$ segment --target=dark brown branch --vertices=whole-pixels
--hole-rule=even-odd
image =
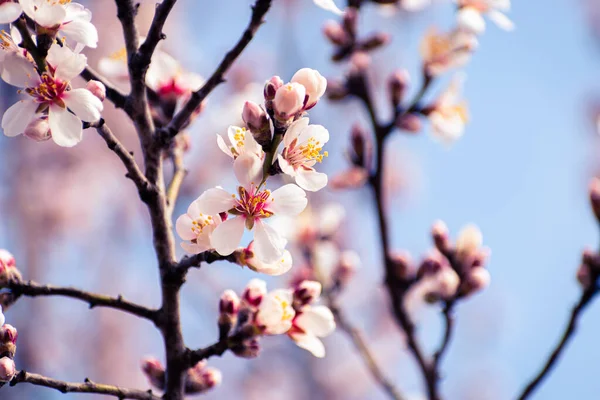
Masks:
[[[106,295],[98,294],[70,287],[61,287],[49,285],[41,285],[31,281],[27,282],[22,282],[10,281],[7,287],[17,296],[39,297],[40,296],[62,296],[80,300],[89,304],[89,308],[100,307],[105,307],[119,310],[155,322],[157,317],[157,311],[138,304],[127,301],[120,295],[116,297],[111,297]]]
[[[164,26],[169,15],[177,0],[165,0],[157,5],[155,14],[150,28],[144,42],[140,47],[137,62],[140,63],[140,68],[147,68],[150,64],[153,55],[158,43],[166,38],[166,36],[163,32]]]
[[[108,82],[106,78],[102,76],[95,70],[88,66],[84,70],[81,74],[81,77],[87,81],[94,80],[101,82],[105,86],[106,90],[106,98],[114,104],[116,108],[124,109],[126,105],[127,96],[118,89]]]
[[[167,202],[169,214],[172,215],[173,211],[175,207],[178,196],[184,179],[187,174],[187,170],[185,168],[183,160],[183,155],[181,151],[176,148],[173,152],[172,161],[173,159],[173,176],[167,188]]]
[[[439,348],[435,353],[433,359],[433,372],[435,376],[439,378],[439,368],[441,364],[441,361],[445,353],[448,348],[452,335],[454,328],[454,316],[453,316],[455,301],[450,299],[445,305],[443,310],[444,324],[445,327],[442,342]]]
[[[128,399],[147,400],[160,400],[161,397],[153,395],[152,390],[147,391],[123,388],[110,385],[95,383],[87,379],[82,383],[73,383],[56,380],[51,378],[36,374],[29,373],[21,370],[11,381],[9,385],[14,386],[21,383],[29,383],[37,386],[41,386],[57,390],[62,393],[80,393],[99,394],[116,397],[120,400]]]
[[[582,312],[598,292],[598,290],[594,285],[583,292],[579,301],[572,310],[568,324],[558,344],[555,348],[539,373],[525,388],[522,393],[518,398],[520,400],[525,400],[532,394],[552,370],[566,346],[575,333],[578,321]]]
[[[215,71],[202,88],[192,94],[191,98],[180,111],[176,114],[171,122],[165,129],[163,133],[165,137],[166,141],[179,133],[190,121],[192,115],[202,102],[212,91],[217,86],[224,81],[224,76],[242,52],[251,41],[259,28],[264,21],[263,19],[271,6],[272,0],[257,0],[255,4],[252,8],[252,15],[249,24],[241,37],[237,43],[225,56]]]
[[[214,356],[221,356],[228,350],[243,342],[245,340],[251,337],[247,332],[241,330],[231,336],[225,338],[207,347],[195,350],[187,349],[185,356],[183,359],[184,364],[189,368],[194,366],[199,362]]]
[[[328,306],[331,310],[335,318],[338,327],[350,337],[356,349],[375,381],[383,388],[390,398],[397,400],[405,399],[392,382],[387,378],[375,359],[367,344],[367,340],[363,336],[362,332],[352,325],[346,318],[342,311],[335,303],[332,294],[327,294]]]

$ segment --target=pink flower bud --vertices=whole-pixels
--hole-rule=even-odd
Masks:
[[[350,62],[350,69],[349,73],[352,75],[360,75],[364,74],[369,67],[371,63],[371,57],[363,52],[357,52],[352,55]]]
[[[306,95],[306,90],[304,86],[298,83],[291,82],[277,89],[273,102],[276,117],[281,120],[288,120],[298,113],[303,109]]]
[[[394,106],[398,106],[400,104],[404,97],[410,80],[410,76],[407,70],[401,69],[397,70],[391,74],[388,80],[388,91],[391,101]]]
[[[327,80],[316,70],[308,68],[302,68],[296,72],[292,78],[291,82],[295,82],[300,84],[305,87],[308,98],[305,109],[307,110],[313,107],[325,93],[327,86]]]
[[[418,277],[423,277],[429,275],[434,275],[440,272],[444,268],[449,266],[449,262],[442,254],[435,250],[433,250],[424,258],[419,267],[417,274]]]
[[[576,276],[581,286],[584,290],[588,289],[592,284],[593,283],[592,279],[592,275],[589,264],[583,263],[578,268]]]
[[[42,117],[38,118],[35,118],[28,124],[23,133],[27,137],[38,142],[46,141],[51,138],[51,133],[47,117]]]
[[[361,44],[361,50],[366,51],[371,51],[383,46],[389,43],[391,39],[391,37],[389,34],[378,32],[365,39]]]
[[[326,93],[328,99],[333,101],[340,100],[344,99],[349,93],[348,89],[345,83],[339,80],[328,80],[328,87]]]
[[[388,256],[391,263],[393,263],[394,269],[393,267],[394,277],[400,281],[404,281],[414,276],[414,268],[413,263],[411,259],[410,253],[406,251],[394,251]]]
[[[471,270],[466,278],[466,282],[468,289],[466,294],[470,295],[480,291],[488,287],[491,281],[491,276],[488,270],[482,267],[476,267]]]
[[[343,22],[344,30],[348,32],[350,35],[354,36],[356,35],[356,31],[358,19],[358,12],[357,8],[353,7],[348,7],[345,11],[343,18]]]
[[[294,301],[294,308],[300,308],[306,305],[310,304],[314,302],[318,299],[321,294],[322,290],[322,283],[315,281],[306,280],[299,283],[295,290],[293,295]]]
[[[263,298],[267,292],[266,283],[259,279],[252,279],[247,285],[243,293],[242,298],[244,302],[248,305],[252,307],[257,307],[261,302]]]
[[[141,366],[142,370],[148,379],[151,385],[161,390],[164,389],[165,383],[165,369],[161,363],[157,358],[149,357],[142,360]]]
[[[255,103],[250,101],[246,101],[243,108],[242,114],[242,118],[245,123],[250,130],[254,130],[258,131],[264,129],[265,125],[268,125],[269,123],[266,113],[259,105]]]
[[[590,183],[589,188],[589,197],[591,206],[595,216],[598,221],[600,221],[600,178],[594,177]]]
[[[279,88],[283,86],[283,82],[279,76],[273,76],[270,80],[266,82],[264,90],[264,98],[268,101],[273,100]]]
[[[16,268],[16,261],[14,257],[11,253],[6,250],[2,249],[0,249],[0,273],[10,268]]]
[[[218,369],[208,367],[210,368],[206,368],[203,372],[203,379],[208,389],[213,388],[216,386],[220,385],[222,381],[222,375],[220,371]]]
[[[9,324],[5,324],[2,326],[0,326],[0,343],[10,343],[14,344],[17,342],[18,334],[17,329],[13,326]]]
[[[237,294],[232,290],[228,289],[223,292],[220,299],[219,308],[219,312],[222,314],[235,315],[239,310],[240,304],[240,300]]]
[[[357,188],[362,187],[366,183],[369,176],[368,172],[365,168],[359,167],[354,167],[342,172],[335,176],[330,180],[329,186],[335,189],[344,189]]]
[[[0,249],[0,288],[6,285],[11,280],[21,281],[21,276],[20,272],[16,269],[16,262],[14,256],[10,253],[4,249]]]
[[[462,256],[475,253],[482,245],[483,240],[482,233],[476,225],[470,224],[462,229],[459,233],[456,243],[456,251]]]
[[[6,357],[2,357],[0,360],[0,382],[10,382],[16,373],[16,367],[13,359]]]
[[[443,221],[439,220],[433,223],[433,225],[431,230],[431,234],[433,238],[434,243],[436,247],[442,254],[446,254],[450,249],[450,244],[449,231],[447,225]]]
[[[106,97],[106,88],[104,84],[98,81],[94,80],[90,80],[87,84],[86,88],[96,97],[101,101],[104,101]]]
[[[407,114],[401,115],[395,121],[395,126],[404,131],[412,133],[417,133],[421,131],[423,126],[422,122],[418,115],[411,113]]]
[[[323,32],[326,37],[331,43],[336,45],[341,46],[349,42],[350,38],[346,32],[343,28],[338,22],[330,20],[326,22],[323,28]]]
[[[198,394],[203,393],[211,389],[220,384],[222,380],[222,376],[220,371],[214,368],[207,368],[205,363],[200,362],[194,367],[189,369],[185,378],[185,394]]]
[[[254,337],[252,337],[234,345],[230,348],[232,352],[239,357],[246,358],[254,358],[258,356],[260,352],[260,345],[258,339]]]

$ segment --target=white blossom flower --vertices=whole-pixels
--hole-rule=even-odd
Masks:
[[[459,10],[457,14],[457,20],[459,27],[473,32],[479,34],[485,31],[486,24],[483,15],[487,15],[498,26],[506,31],[510,31],[514,29],[514,24],[503,12],[510,11],[510,0],[458,0]]]
[[[230,144],[228,145],[222,135],[217,134],[217,142],[218,146],[225,154],[234,159],[245,152],[256,155],[260,160],[264,159],[264,152],[261,146],[255,140],[251,132],[244,127],[230,126],[227,131],[227,136]]]
[[[327,80],[316,70],[309,68],[302,68],[293,75],[291,82],[295,82],[304,86],[306,90],[306,95],[308,98],[304,109],[307,110],[313,107],[325,93],[327,85]]]
[[[329,141],[329,132],[322,125],[309,125],[309,118],[301,118],[293,123],[289,128],[286,133],[283,140],[284,146],[282,153],[278,155],[279,165],[283,172],[295,178],[296,183],[305,190],[312,191],[318,191],[327,185],[328,178],[326,174],[317,172],[313,167],[318,162],[322,162],[323,158],[328,156],[328,152],[322,152],[323,146]]]
[[[335,330],[336,326],[334,317],[330,309],[325,306],[320,305],[316,306],[305,306],[296,316],[293,321],[293,326],[288,332],[288,336],[300,347],[310,352],[316,357],[321,358],[325,356],[325,347],[320,339],[329,335]]]
[[[123,47],[118,50],[105,57],[101,58],[98,63],[98,68],[101,73],[107,77],[119,81],[127,81],[129,78],[129,73],[127,61],[127,51],[125,47]],[[152,62],[148,68],[152,68]]]
[[[27,0],[19,0],[25,14],[39,25],[45,28],[55,30],[81,45],[93,48],[97,48],[98,34],[96,27],[91,23],[92,13],[81,4],[69,1]]]
[[[272,192],[257,184],[262,178],[262,162],[255,154],[243,153],[234,162],[234,171],[239,182],[238,195],[231,194],[219,187],[207,190],[198,198],[198,208],[200,212],[210,215],[226,212],[235,215],[219,225],[212,234],[211,244],[220,255],[229,255],[239,246],[245,227],[254,232],[254,254],[265,263],[274,263],[283,256],[285,246],[287,241],[273,228],[262,221],[274,215],[297,215],[306,207],[307,201],[305,192],[294,184],[287,184]]]
[[[244,251],[243,263],[251,269],[257,272],[267,274],[265,275],[277,276],[281,275],[289,271],[293,265],[291,253],[287,250],[284,251],[282,256],[274,262],[270,263],[266,263],[254,255],[253,249],[254,247],[254,242],[251,242]]]
[[[180,64],[175,58],[164,52],[159,51],[154,54],[151,64],[146,75],[146,84],[162,98],[168,98],[178,100],[182,98],[187,98],[192,92],[200,89],[205,81],[200,75],[190,72],[185,71]]]
[[[448,33],[439,33],[436,28],[431,28],[423,39],[420,46],[421,55],[423,59],[423,63],[426,73],[432,76],[438,75],[448,70],[462,66],[467,63],[478,44],[477,39],[473,33],[459,30],[454,30]]]
[[[197,254],[208,250],[212,248],[210,237],[217,226],[222,222],[221,218],[218,214],[212,215],[206,215],[200,212],[197,199],[188,206],[187,213],[180,216],[176,222],[176,230],[178,234],[184,241],[180,246],[187,252],[193,254]]]
[[[5,317],[2,311],[2,306],[0,306],[0,327],[2,327],[5,323]]]
[[[18,19],[22,12],[22,6],[18,3],[12,2],[12,0],[0,0],[0,24],[8,24],[13,22]]]
[[[262,300],[259,306],[256,316],[256,324],[263,329],[264,334],[272,335],[283,334],[287,332],[292,326],[292,322],[296,314],[292,306],[293,300],[293,294],[292,290],[286,289],[278,289],[268,293]]]
[[[469,118],[467,103],[460,98],[464,79],[463,75],[456,75],[450,85],[439,97],[427,117],[431,123],[434,137],[446,143],[452,143],[462,136]]]
[[[38,75],[32,63],[26,59],[15,54],[10,54],[6,57],[2,74],[3,80],[12,85],[24,88],[23,92],[29,95],[28,99],[19,101],[8,109],[3,116],[2,125],[5,135],[12,136],[21,135],[34,117],[47,114],[52,137],[55,143],[64,147],[70,147],[82,140],[82,121],[93,122],[100,118],[103,107],[102,102],[88,90],[83,88],[71,89],[70,81],[81,73],[85,67],[87,60],[85,56],[74,52],[65,46],[54,45],[50,48],[47,59],[49,66],[49,72]]]
[[[326,10],[334,13],[338,15],[343,15],[344,12],[337,6],[333,0],[313,0],[316,5]]]
[[[21,43],[21,36],[17,28],[13,26],[8,34],[5,30],[0,31],[0,73],[2,72],[4,60],[9,54],[16,54],[26,58],[30,59],[30,57],[25,49],[19,47],[17,43]]]

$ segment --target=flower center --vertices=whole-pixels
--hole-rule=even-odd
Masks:
[[[109,58],[115,61],[126,61],[127,59],[127,52],[125,47],[124,47],[109,55]]]
[[[249,191],[244,188],[245,187],[240,186],[238,190],[239,197],[234,208],[236,212],[246,216],[246,217],[255,219],[258,218],[270,218],[274,213],[266,209],[270,203],[271,193],[269,190],[264,190],[256,193],[254,187]]]
[[[197,236],[201,235],[202,234],[205,227],[214,223],[213,217],[209,215],[208,216],[201,213],[200,213],[198,218],[192,221],[192,227],[191,229],[193,233]]]
[[[65,5],[71,3],[72,0],[46,0],[46,4],[47,3],[51,5]]]
[[[276,296],[276,299],[281,307],[282,311],[282,315],[281,320],[284,321],[289,321],[293,319],[295,315],[295,313],[291,307],[290,308],[290,303],[286,300],[281,298],[278,296]]]
[[[26,88],[25,92],[34,98],[36,102],[45,104],[56,103],[62,107],[66,107],[61,98],[69,83],[57,80],[45,73],[40,76],[41,81],[37,87]]]
[[[291,143],[289,149],[285,149],[284,157],[292,166],[296,167],[304,164],[310,161],[322,162],[324,157],[328,157],[328,151],[322,151],[323,147],[322,143],[313,137],[311,137],[308,141],[297,147],[296,139]]]
[[[0,30],[0,49],[5,51],[8,50],[12,49],[14,47],[14,43],[11,37],[6,31],[2,30],[1,32]],[[2,0],[0,0],[0,4],[2,4]]]
[[[235,141],[235,146],[238,148],[242,148],[244,145],[245,135],[247,131],[248,130],[244,127],[245,128],[239,128],[239,127],[235,129],[235,132],[233,136],[233,140]]]

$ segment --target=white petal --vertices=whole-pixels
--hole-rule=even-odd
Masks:
[[[34,86],[39,82],[39,78],[33,64],[26,59],[14,53],[10,53],[5,56],[2,72],[2,79],[8,84],[19,87],[25,87]]]
[[[483,17],[479,11],[472,7],[463,7],[458,11],[457,16],[457,22],[460,27],[468,30],[473,32],[477,34],[482,34],[485,30],[485,22]]]
[[[401,4],[402,8],[408,11],[415,12],[415,11],[419,11],[431,4],[431,0],[402,0]]]
[[[91,22],[80,19],[76,19],[62,25],[60,31],[73,40],[83,45],[87,46],[91,48],[96,48],[98,40],[98,33],[96,28]]]
[[[52,5],[47,2],[43,1],[39,2],[35,2],[37,7],[33,15],[29,15],[35,22],[44,27],[49,28],[53,28],[62,23],[65,19],[66,15],[66,11],[63,5],[58,4]],[[23,1],[20,1],[21,4],[27,13],[27,9],[23,3]]]
[[[217,214],[221,212],[225,212],[234,207],[235,203],[235,197],[223,189],[216,187],[218,188],[213,188],[206,191],[197,199],[198,208],[201,213],[209,215]]]
[[[321,305],[322,306],[317,306],[311,307],[296,318],[295,324],[306,332],[311,333],[319,337],[324,337],[330,334],[335,330],[336,326],[333,314],[329,308]]]
[[[293,216],[298,214],[304,210],[308,202],[305,192],[299,187],[293,184],[287,184],[272,192],[271,197],[271,202],[267,209],[275,214]]]
[[[281,258],[273,263],[265,263],[257,257],[253,257],[247,261],[250,267],[257,272],[262,273],[273,276],[278,276],[283,274],[287,272],[291,269],[293,263],[291,254],[289,251],[285,250]]]
[[[196,239],[196,234],[192,232],[193,225],[192,223],[193,221],[188,214],[182,214],[176,221],[176,230],[178,235],[184,240],[189,240]]]
[[[55,77],[65,81],[70,81],[81,73],[87,64],[87,58],[85,55],[76,53],[66,46],[61,47],[57,45],[53,45],[49,50],[47,60],[49,64],[53,66],[56,70],[54,74]]]
[[[260,220],[257,220],[254,225],[254,252],[256,257],[266,263],[273,263],[279,260],[283,255],[287,241],[279,235],[279,234],[274,228]]]
[[[514,24],[507,16],[500,12],[495,10],[491,10],[488,14],[489,18],[498,26],[503,29],[507,31],[511,31],[515,28]]]
[[[262,180],[263,170],[263,164],[261,159],[256,154],[244,152],[235,159],[233,167],[235,175],[239,183],[244,187],[248,187],[252,184],[258,184]]]
[[[295,180],[298,185],[305,190],[315,192],[322,189],[326,186],[328,182],[328,178],[326,174],[317,172],[312,169],[299,168],[296,175]]]
[[[8,2],[10,3],[4,3],[0,5],[0,24],[6,24],[11,23],[16,20],[20,16],[22,12],[22,8],[20,4],[16,3]]]
[[[284,173],[292,177],[296,177],[296,171],[288,161],[280,154],[279,155],[278,153],[277,158],[279,162],[279,166],[283,172]]]
[[[12,137],[23,133],[25,129],[32,119],[38,106],[39,105],[32,100],[21,100],[10,107],[4,114],[2,118],[2,128],[6,136]]]
[[[345,208],[341,204],[335,203],[330,203],[323,206],[320,211],[319,216],[319,222],[320,230],[323,235],[332,235],[337,231],[345,217],[346,213]]]
[[[291,124],[285,134],[284,139],[284,147],[288,147],[294,139],[296,139],[300,134],[309,124],[309,118],[301,118]]]
[[[263,152],[262,148],[254,138],[251,132],[248,131],[245,136],[244,145],[244,150],[245,152],[249,152],[260,156]]]
[[[79,88],[81,89],[74,89],[63,94],[63,99],[68,108],[70,108],[78,117],[87,122],[94,122],[99,120],[101,116],[101,112],[103,109],[103,103],[87,89]]]
[[[325,355],[325,349],[323,344],[320,339],[313,335],[299,333],[295,333],[291,335],[291,336],[297,346],[306,350],[318,358],[323,358]]]
[[[209,249],[190,242],[181,242],[181,248],[186,252],[190,254],[197,254]]]
[[[333,0],[313,0],[316,5],[326,10],[334,13],[338,15],[343,15],[343,11],[339,9]]]
[[[233,218],[228,219],[217,226],[217,227],[213,232],[211,238],[211,244],[220,255],[228,255],[237,249],[243,235],[245,226],[245,218],[238,216]]]
[[[0,306],[0,327],[5,324],[5,317],[2,312],[2,308]]]
[[[217,135],[217,144],[220,149],[227,155],[232,158],[234,157],[232,152],[230,148],[226,143],[222,136],[218,134]]]
[[[304,143],[308,141],[312,138],[317,143],[318,147],[322,147],[326,143],[328,142],[329,138],[329,133],[327,129],[320,125],[310,125],[303,129],[298,138],[298,143]]]
[[[83,132],[81,119],[76,116],[65,109],[55,105],[52,105],[49,110],[48,116],[48,120],[52,135],[53,141],[60,146],[65,147],[71,147],[82,141],[82,132]]]

